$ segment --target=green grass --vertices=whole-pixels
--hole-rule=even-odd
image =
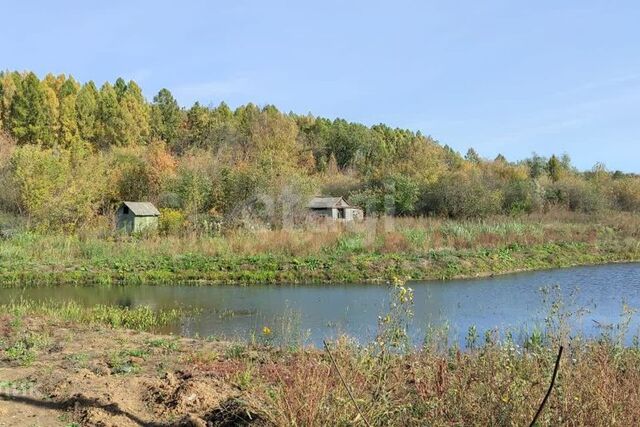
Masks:
[[[8,381],[0,380],[0,392],[4,389],[11,389],[20,392],[25,392],[30,390],[34,387],[35,383],[33,380],[27,379],[23,379],[19,380],[13,381]]]
[[[148,354],[142,350],[122,350],[113,352],[109,355],[108,364],[111,369],[111,373],[115,375],[119,374],[123,375],[134,374],[140,371],[140,366],[136,359],[143,359]]]
[[[21,299],[16,299],[0,305],[0,312],[10,314],[16,319],[28,315],[35,315],[46,316],[60,320],[90,324],[102,324],[117,328],[123,328],[146,331],[156,328],[176,319],[182,315],[181,311],[175,309],[171,310],[154,310],[146,306],[132,308],[104,305],[98,305],[87,307],[72,301],[65,302],[43,301],[37,301]]]
[[[18,337],[8,346],[4,350],[4,357],[11,362],[16,362],[23,366],[28,366],[35,362],[38,352],[47,346],[49,342],[47,337],[42,335],[30,332],[24,332]]]
[[[89,355],[85,353],[79,353],[75,354],[72,354],[65,356],[65,359],[69,361],[75,366],[79,368],[83,368],[86,367],[89,360]]]
[[[155,339],[151,339],[147,341],[147,345],[152,348],[157,348],[166,351],[175,351],[179,350],[179,344],[176,339],[157,338]]]

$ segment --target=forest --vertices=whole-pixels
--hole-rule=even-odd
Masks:
[[[227,105],[181,107],[168,89],[162,89],[148,102],[137,82],[118,79],[113,83],[79,82],[70,76],[49,74],[40,79],[34,72],[0,72],[0,210],[7,217],[22,218],[28,226],[41,231],[73,231],[89,227],[109,227],[116,205],[123,200],[149,200],[163,210],[162,228],[166,233],[186,229],[215,233],[222,228],[251,225],[277,228],[297,221],[309,197],[320,194],[341,196],[364,209],[367,215],[424,216],[464,219],[561,211],[600,213],[611,210],[633,212],[640,210],[640,178],[634,174],[609,171],[600,163],[588,171],[576,170],[567,154],[544,157],[534,153],[530,158],[511,162],[501,155],[487,160],[471,148],[463,155],[425,134],[382,124],[367,126],[339,118],[333,119],[281,112],[274,106],[243,105],[233,110]]]

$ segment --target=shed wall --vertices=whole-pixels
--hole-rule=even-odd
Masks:
[[[157,228],[158,224],[158,217],[152,216],[138,216],[133,218],[133,232],[140,232],[144,230]]]

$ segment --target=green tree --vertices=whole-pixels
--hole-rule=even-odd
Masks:
[[[43,111],[44,115],[44,123],[41,136],[41,143],[47,147],[52,147],[58,145],[59,139],[58,141],[60,125],[59,119],[60,115],[60,102],[55,89],[44,82],[42,82],[42,91],[44,95]]]
[[[13,101],[13,98],[19,86],[19,79],[17,83],[15,73],[0,73],[0,130],[10,131],[10,119],[11,105]],[[18,74],[18,79],[20,78]]]
[[[210,130],[210,118],[208,112],[208,110],[197,102],[188,110],[186,116],[186,121],[187,139],[192,146],[204,148],[208,145]],[[186,147],[180,147],[183,149]]]
[[[547,163],[547,167],[546,168],[549,175],[553,182],[557,182],[560,179],[563,166],[559,159],[553,154],[549,159]]]
[[[177,191],[180,197],[182,208],[192,219],[196,224],[198,221],[198,214],[204,210],[212,188],[212,184],[205,171],[199,168],[188,167],[180,169],[177,186]]]
[[[76,107],[77,125],[80,138],[85,141],[95,144],[96,139],[99,134],[98,118],[99,114],[99,94],[94,83],[91,81],[82,86],[76,97]]]
[[[118,101],[121,101],[127,91],[128,87],[127,84],[124,79],[123,79],[119,77],[115,82],[113,87]]]
[[[365,126],[353,123],[349,123],[342,119],[336,119],[332,124],[329,134],[329,138],[327,142],[327,151],[334,154],[336,158],[339,167],[344,168],[352,165],[358,154],[365,146],[370,137],[370,130]]]
[[[60,144],[64,147],[70,147],[78,144],[81,140],[78,127],[78,117],[76,108],[77,100],[77,85],[73,79],[69,77],[63,84],[60,89],[59,122],[59,135],[58,139]]]
[[[47,118],[47,114],[45,110],[45,96],[37,76],[31,72],[26,75],[21,84],[20,88],[14,95],[10,110],[11,121],[10,128],[13,135],[20,144],[33,143],[37,144],[42,143],[46,137]]]
[[[37,222],[45,221],[47,213],[47,207],[58,191],[63,188],[70,172],[69,165],[62,161],[49,150],[42,150],[38,147],[26,146],[16,150],[11,159],[14,181],[20,193],[21,210]]]
[[[481,162],[481,159],[477,152],[472,148],[469,148],[465,156],[465,159],[470,162],[473,163],[477,164]]]
[[[99,122],[97,136],[99,146],[106,147],[117,145],[121,126],[120,121],[120,107],[115,90],[109,83],[104,83],[100,90],[98,101],[98,120]]]
[[[11,160],[14,182],[20,194],[20,207],[34,225],[45,230],[72,230],[90,221],[97,213],[100,206],[104,204],[104,199],[109,183],[104,162],[100,156],[94,156],[75,158],[69,150],[54,150],[31,146],[24,146],[17,149],[13,154]]]
[[[534,152],[531,158],[525,160],[524,162],[529,168],[531,178],[536,179],[543,175],[547,168],[547,159],[541,156]]]
[[[152,137],[163,140],[170,145],[174,144],[177,138],[182,116],[177,102],[169,90],[162,88],[154,98],[151,110],[151,127]]]
[[[120,98],[118,114],[117,141],[118,144],[127,146],[147,143],[150,135],[149,112],[149,108],[138,85],[134,82],[130,81],[123,96]]]

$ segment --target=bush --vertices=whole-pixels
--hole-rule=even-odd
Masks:
[[[608,198],[591,183],[574,177],[567,177],[551,184],[546,191],[545,197],[548,203],[553,204],[559,204],[567,208],[572,211],[586,213],[593,213],[602,211],[608,207]]]
[[[640,179],[636,178],[626,178],[614,181],[612,190],[613,194],[613,201],[617,209],[625,211],[636,212],[640,211]]]
[[[509,183],[505,186],[504,193],[503,208],[505,212],[510,214],[525,213],[530,213],[539,210],[542,205],[542,200],[538,192],[537,186],[531,181],[524,181],[520,180]]]
[[[500,213],[503,203],[503,195],[488,178],[477,172],[466,173],[462,171],[443,176],[439,181],[428,187],[421,200],[421,209],[423,213],[441,215],[454,218],[461,218],[482,217]]]
[[[20,208],[38,228],[45,230],[73,230],[86,224],[97,215],[99,207],[103,206],[109,194],[108,190],[107,169],[101,156],[82,156],[78,153],[66,150],[46,150],[33,146],[24,146],[16,149],[11,156],[12,179],[18,192]]]
[[[179,210],[175,209],[165,208],[160,209],[161,214],[159,220],[159,231],[163,234],[176,234],[183,230],[185,226],[186,222],[186,218],[183,212]]]
[[[416,181],[409,177],[398,174],[394,174],[383,179],[371,182],[369,188],[355,192],[348,197],[349,201],[356,206],[362,207],[367,214],[376,213],[382,213],[390,215],[410,215],[415,213],[417,203],[419,199],[419,187]]]

